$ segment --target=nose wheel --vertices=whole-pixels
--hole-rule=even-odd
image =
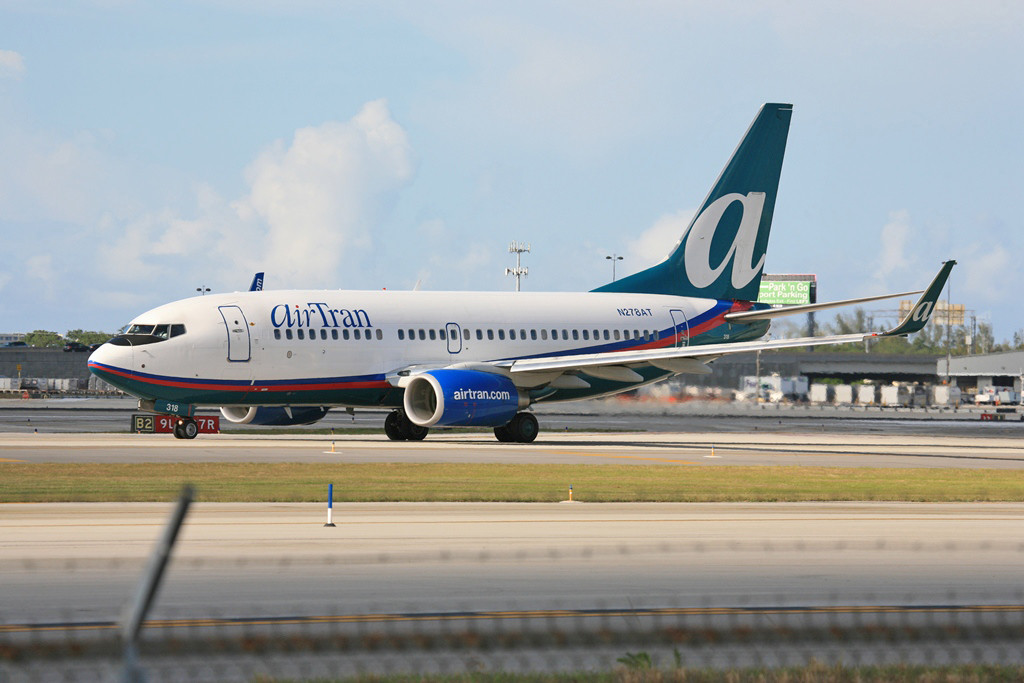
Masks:
[[[173,429],[174,437],[180,439],[193,439],[197,436],[199,431],[197,423],[192,418],[185,418],[177,421]]]

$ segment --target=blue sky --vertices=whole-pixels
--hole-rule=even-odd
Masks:
[[[1024,327],[1021,202],[1024,185],[1024,47],[1024,3],[931,1],[789,2],[376,2],[233,0],[179,2],[0,0],[0,299],[0,331],[114,329],[145,309],[193,294],[200,284],[219,290],[245,289],[254,270],[267,270],[267,287],[394,288],[509,290],[510,240],[531,242],[525,290],[587,290],[610,280],[609,254],[620,254],[619,276],[653,264],[671,248],[762,102],[795,104],[766,271],[818,274],[821,301],[924,286],[944,259],[956,258],[952,298],[994,325],[998,339]]]

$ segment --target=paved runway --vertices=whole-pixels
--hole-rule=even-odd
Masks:
[[[851,467],[938,467],[1024,469],[1024,447],[1019,439],[1002,437],[980,438],[934,435],[760,432],[734,433],[546,433],[531,444],[502,444],[485,434],[468,434],[452,431],[433,434],[422,442],[391,442],[382,436],[338,435],[334,436],[202,435],[193,441],[181,441],[167,435],[115,434],[30,434],[0,433],[0,462],[335,462],[362,463],[373,462],[434,463],[438,462],[662,465],[672,466],[799,465]]]
[[[629,633],[683,613],[687,622],[723,627],[749,623],[759,627],[862,624],[862,606],[906,623],[930,624],[937,614],[958,613],[975,625],[1024,615],[1019,570],[1024,560],[1024,504],[407,504],[343,504],[335,507],[336,528],[324,528],[325,508],[306,504],[196,504],[151,618],[167,620],[169,631],[206,638],[206,627],[247,634],[288,624],[302,634],[356,635],[385,624],[393,636],[402,623],[466,624],[481,612],[495,619],[572,620],[578,627]],[[324,422],[336,435],[253,435],[241,430],[182,442],[167,435],[104,433],[124,430],[126,410],[30,410],[0,409],[0,464],[15,462],[454,462],[620,464],[651,466],[797,465],[1019,469],[1024,467],[1020,425],[938,420],[840,419],[815,416],[541,415],[542,434],[535,444],[499,444],[489,434],[435,431],[422,443],[391,443],[382,436],[345,433],[346,427],[376,427],[383,414],[332,415]],[[39,624],[58,622],[111,631],[171,510],[168,504],[0,504],[0,640],[42,638]],[[629,431],[566,432],[567,425]],[[611,663],[624,651],[615,645],[606,655]]]
[[[1019,572],[1024,556],[1024,504],[409,504],[344,504],[335,507],[336,528],[324,528],[325,507],[311,504],[196,504],[187,521],[154,618],[472,610],[771,605],[1021,603]],[[159,504],[0,504],[0,584],[3,623],[115,619],[129,595],[172,507]]]

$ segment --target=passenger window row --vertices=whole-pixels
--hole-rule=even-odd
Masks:
[[[563,340],[603,341],[636,340],[654,341],[660,338],[659,332],[650,330],[568,329],[532,329],[498,328],[476,329],[462,328],[462,335],[465,340],[508,340],[552,341]],[[305,330],[301,328],[294,330],[289,328],[283,329],[277,328],[273,331],[274,339],[299,340],[340,340],[383,340],[383,333],[381,329],[340,329],[334,328],[329,331],[325,328]],[[430,328],[399,328],[396,335],[399,340],[446,341],[448,336],[447,330]]]
[[[295,339],[302,340],[308,339],[312,341],[329,339],[336,340],[365,340],[369,341],[375,338],[379,340],[383,340],[383,333],[381,329],[370,329],[362,330],[358,328],[350,329],[345,328],[340,330],[336,328],[331,329],[329,334],[327,328],[320,328],[319,332],[315,329],[306,330],[302,328],[294,330],[286,328],[283,335],[284,339],[289,340]],[[282,339],[282,332],[281,328],[274,328],[273,335],[276,340]]]
[[[552,329],[498,328],[477,329],[463,328],[462,332],[464,340],[469,340],[475,337],[476,340],[516,340],[545,341],[552,340],[615,341],[632,339],[653,341],[660,338],[660,332],[651,330],[567,329]],[[398,334],[399,341],[407,338],[411,340],[418,339],[425,340],[424,330],[408,330],[407,337],[400,328]],[[445,340],[445,330],[437,330],[437,338]],[[427,330],[429,339],[435,339],[434,330]]]

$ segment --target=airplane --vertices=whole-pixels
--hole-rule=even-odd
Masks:
[[[681,374],[709,374],[708,363],[727,354],[852,342],[916,332],[926,324],[955,261],[946,261],[926,290],[778,308],[757,301],[793,105],[769,103],[762,107],[674,249],[663,262],[585,293],[262,290],[259,275],[249,291],[188,298],[145,311],[89,357],[88,368],[103,380],[139,398],[140,409],[177,416],[175,437],[191,440],[199,431],[193,416],[197,406],[216,406],[230,422],[257,425],[312,424],[333,408],[389,407],[383,430],[391,440],[421,441],[432,427],[491,427],[500,442],[532,442],[540,431],[531,405],[612,395]],[[922,294],[908,315],[889,331],[791,339],[764,339],[773,318],[913,294]]]

